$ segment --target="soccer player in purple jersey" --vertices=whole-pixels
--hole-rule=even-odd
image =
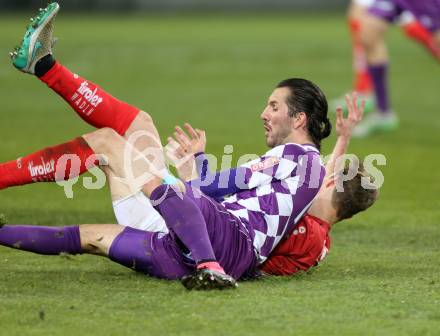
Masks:
[[[266,141],[271,150],[257,160],[246,165],[216,174],[213,181],[225,181],[226,188],[217,188],[217,197],[233,194],[222,203],[204,195],[215,183],[205,187],[200,180],[188,185],[171,177],[166,168],[159,136],[150,115],[113,97],[96,85],[70,72],[52,57],[52,22],[60,7],[57,3],[51,3],[46,9],[42,9],[29,27],[21,44],[11,55],[14,66],[23,72],[35,75],[66,100],[85,121],[99,129],[65,144],[54,146],[0,165],[0,184],[2,188],[34,182],[64,180],[87,170],[92,166],[105,163],[104,169],[110,181],[119,178],[130,179],[125,165],[129,165],[137,188],[151,200],[165,221],[170,233],[165,235],[146,233],[141,243],[150,245],[149,258],[140,258],[145,252],[139,248],[139,238],[132,229],[116,226],[84,227],[81,232],[78,226],[63,229],[30,227],[10,227],[1,229],[5,239],[19,239],[21,248],[49,254],[58,253],[64,249],[74,254],[88,249],[80,244],[99,234],[99,240],[106,243],[106,252],[112,260],[159,277],[168,278],[183,278],[186,288],[226,288],[235,286],[235,279],[251,274],[259,263],[265,259],[285,234],[292,230],[300,218],[310,206],[321,185],[325,173],[319,157],[320,141],[330,134],[331,125],[327,117],[327,101],[323,93],[315,84],[303,79],[291,79],[280,82],[270,97],[267,106],[261,116],[264,122]],[[57,164],[64,154],[75,155],[80,161],[79,170],[62,168]],[[139,131],[145,131],[149,136],[132,141]],[[130,158],[127,163],[122,154],[128,152]],[[142,264],[133,264],[133,260],[143,260]],[[88,154],[93,154],[96,160],[89,160]],[[93,246],[89,246],[88,251],[93,253]],[[46,239],[31,239],[42,236]]]
[[[389,58],[385,41],[385,34],[390,24],[396,20],[403,12],[409,12],[428,30],[432,33],[433,38],[430,39],[426,37],[426,47],[440,60],[440,0],[375,0],[369,8],[368,12],[363,17],[361,23],[361,31],[360,35],[362,43],[365,49],[369,72],[372,80],[376,102],[376,112],[366,117],[362,123],[358,125],[353,135],[359,137],[364,137],[376,132],[395,130],[398,126],[398,120],[396,115],[392,110],[389,98],[388,85],[388,70]]]

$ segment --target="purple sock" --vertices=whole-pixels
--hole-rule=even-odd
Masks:
[[[56,255],[63,252],[73,254],[79,254],[82,252],[81,247],[79,230],[79,226],[61,227],[27,226],[16,225],[5,225],[0,230],[0,245],[6,246],[35,253],[47,255]]]
[[[376,102],[377,108],[380,113],[387,113],[390,109],[388,93],[388,63],[377,65],[369,65],[368,69],[372,79],[374,85],[374,89],[376,98]]]
[[[184,245],[190,250],[192,258],[196,261],[197,264],[208,261],[216,261],[216,260],[208,233],[206,223],[200,210],[194,202],[186,195],[181,193],[177,194],[169,185],[161,185],[152,192],[151,199],[156,204],[155,207],[163,217],[169,230],[174,232]]]

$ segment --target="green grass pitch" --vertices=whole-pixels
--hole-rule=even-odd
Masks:
[[[363,156],[372,153],[384,153],[388,163],[382,170],[386,178],[380,199],[368,212],[334,227],[331,253],[320,267],[308,273],[289,278],[275,278],[240,283],[239,290],[223,292],[187,292],[179,282],[160,281],[133,272],[105,259],[91,256],[41,256],[0,247],[0,335],[136,335],[285,335],[438,335],[440,331],[440,166],[439,107],[440,68],[424,51],[393,29],[390,34],[392,100],[402,122],[398,132],[351,142],[350,152]],[[263,153],[265,149],[262,125],[259,116],[268,95],[279,80],[293,76],[310,78],[324,89],[330,99],[349,89],[351,78],[350,50],[344,16],[340,15],[291,15],[109,16],[73,16],[61,12],[56,22],[56,36],[61,37],[56,49],[56,57],[74,71],[99,84],[113,94],[150,112],[165,139],[176,123],[188,121],[207,130],[208,152],[221,156],[225,144],[234,144],[234,160],[244,153]],[[45,146],[63,142],[93,129],[79,119],[62,100],[35,79],[17,72],[10,64],[7,52],[21,39],[27,16],[3,16],[0,22],[0,137],[0,161],[10,160]],[[58,185],[40,184],[0,191],[0,210],[14,223],[49,225],[71,225],[81,223],[114,223],[108,190],[89,191],[76,184],[74,200],[67,200]],[[334,139],[334,135],[323,145],[323,154],[330,152]]]

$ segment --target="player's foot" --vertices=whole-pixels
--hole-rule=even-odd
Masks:
[[[358,102],[359,108],[362,101],[363,100],[365,100],[364,116],[374,111],[375,107],[375,103],[373,94],[371,93],[358,93]],[[342,96],[331,101],[331,111],[334,112],[336,111],[337,107],[342,106],[343,110],[344,113],[348,113],[348,109],[347,108],[345,99],[345,95]]]
[[[222,272],[217,271],[206,268],[202,268],[190,275],[183,277],[181,281],[185,288],[189,290],[200,290],[223,289],[232,289],[238,287],[236,280],[230,276]]]
[[[46,55],[52,54],[52,46],[54,41],[52,36],[53,26],[53,21],[59,9],[59,4],[55,2],[49,4],[46,8],[39,10],[39,14],[34,18],[31,18],[31,23],[27,28],[25,35],[20,45],[15,48],[13,52],[10,53],[13,65],[22,72],[33,74],[35,73],[35,64]]]
[[[397,115],[393,112],[382,113],[376,112],[369,115],[358,125],[357,125],[353,131],[353,137],[361,138],[369,136],[375,133],[385,132],[389,132],[394,130],[398,128],[399,123]]]

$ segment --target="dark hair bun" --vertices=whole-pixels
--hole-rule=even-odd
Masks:
[[[329,119],[327,118],[326,117],[322,124],[321,131],[321,139],[327,138],[330,134],[332,129],[332,125]]]

